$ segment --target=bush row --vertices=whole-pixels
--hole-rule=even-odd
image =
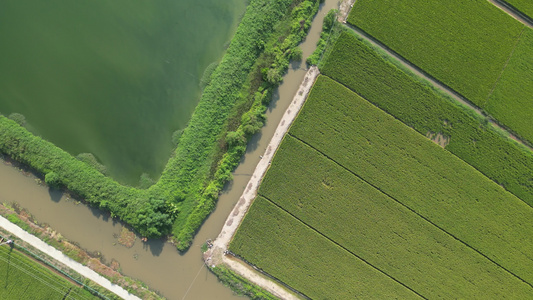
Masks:
[[[290,60],[300,58],[294,53],[299,53],[298,45],[305,37],[310,26],[312,19],[318,10],[320,1],[316,0],[294,1],[290,12],[278,23],[272,36],[268,38],[254,40],[254,44],[260,44],[263,52],[254,63],[244,83],[231,100],[241,109],[234,109],[233,117],[238,119],[233,126],[227,122],[221,125],[222,134],[218,144],[219,148],[214,148],[217,144],[215,140],[211,141],[214,149],[213,167],[208,169],[204,161],[204,166],[207,180],[199,181],[202,185],[187,196],[194,205],[193,206],[185,205],[190,213],[184,215],[183,219],[179,218],[174,233],[178,250],[184,250],[189,247],[196,231],[214,208],[219,194],[226,182],[231,179],[231,172],[238,164],[246,149],[247,143],[251,136],[260,130],[265,120],[265,113],[273,91],[281,82],[283,74],[287,71]],[[216,84],[216,77],[213,77],[212,84]],[[227,110],[226,114],[230,115],[233,113]],[[242,107],[248,108],[242,113]],[[265,26],[261,24],[256,26]]]

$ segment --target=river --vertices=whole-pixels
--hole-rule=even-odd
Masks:
[[[267,123],[258,134],[254,136],[243,159],[234,173],[234,179],[225,189],[220,198],[216,209],[206,221],[197,235],[190,250],[182,255],[178,253],[173,245],[156,240],[143,243],[138,239],[132,248],[126,248],[118,244],[115,236],[120,233],[121,225],[112,221],[109,217],[98,210],[65,198],[57,191],[51,191],[47,188],[36,184],[33,177],[24,175],[16,169],[0,163],[0,202],[15,202],[35,216],[37,220],[48,224],[68,239],[77,242],[81,247],[90,251],[99,251],[108,260],[114,259],[118,261],[124,274],[143,281],[169,299],[228,299],[241,298],[234,295],[231,290],[218,283],[217,279],[204,267],[200,247],[207,239],[216,237],[224,224],[225,220],[242,193],[250,177],[273,134],[282,116],[296,92],[306,72],[305,63],[293,64],[276,93],[267,113]],[[301,46],[305,58],[314,50],[319,37],[323,18],[330,9],[338,6],[337,0],[326,0],[314,21],[307,39]]]

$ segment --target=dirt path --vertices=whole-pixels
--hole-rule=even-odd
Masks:
[[[268,168],[273,157],[283,138],[302,107],[311,88],[319,74],[318,68],[314,66],[307,72],[301,85],[288,108],[282,118],[271,141],[256,168],[243,194],[227,219],[219,235],[213,242],[213,247],[204,254],[204,261],[210,266],[215,266],[220,264],[224,264],[237,273],[282,299],[299,299],[296,295],[285,288],[269,279],[255,270],[251,269],[249,265],[230,255],[224,255],[224,251],[228,249],[230,242],[238,227],[242,221],[251,204],[256,197],[258,188],[262,179]]]
[[[339,11],[337,18],[338,21],[342,23],[346,23],[347,18],[349,13],[355,2],[355,0],[348,0],[344,1],[340,4]]]
[[[34,247],[67,266],[86,278],[87,278],[100,285],[124,299],[130,299],[141,300],[136,296],[131,294],[121,287],[112,283],[108,280],[87,267],[75,261],[58,250],[12,223],[0,216],[0,227],[1,227],[10,232]]]
[[[533,28],[533,20],[527,16],[518,11],[514,8],[508,4],[502,1],[498,0],[489,0],[490,4],[491,3],[523,24],[528,27]]]

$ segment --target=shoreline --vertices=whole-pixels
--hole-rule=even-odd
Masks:
[[[208,267],[215,267],[222,264],[251,282],[263,288],[274,295],[283,299],[299,299],[296,295],[279,284],[267,279],[259,272],[254,270],[246,263],[235,257],[226,255],[230,242],[233,237],[256,196],[260,184],[279,146],[290,126],[301,110],[313,85],[320,72],[316,66],[312,66],[305,75],[304,79],[299,88],[290,105],[284,114],[265,152],[257,166],[245,190],[234,208],[228,217],[220,233],[212,243],[212,247],[204,253],[204,261]]]

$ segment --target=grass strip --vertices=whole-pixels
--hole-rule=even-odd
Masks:
[[[379,1],[359,0],[355,4],[348,18],[348,22],[360,28],[435,78],[464,96],[477,106],[483,108],[489,93],[511,53],[514,46],[524,25],[519,22],[486,0],[458,1],[423,0],[410,1],[392,0]]]
[[[533,258],[528,254],[533,252],[533,244],[530,238],[533,234],[533,208],[486,177],[458,158],[366,101],[345,101],[350,90],[322,75],[315,84],[312,93],[318,94],[310,97],[325,100],[307,102],[291,129],[290,134],[305,142],[380,190],[437,226],[528,283],[533,285]]]
[[[383,299],[395,298],[406,299],[418,298],[417,295],[316,232],[262,197],[257,197],[243,221],[230,245],[230,250],[238,254],[251,263],[258,266],[269,274],[301,292],[308,297],[314,299],[353,299],[357,297]]]
[[[397,62],[387,55],[373,47],[350,31],[344,31],[328,51],[320,67],[322,73],[350,88],[364,98],[422,134],[439,133],[449,139],[448,150],[533,207],[533,156],[529,149],[524,148],[495,130],[486,120],[476,115],[468,109],[460,106],[452,99],[415,75],[399,67]]]

